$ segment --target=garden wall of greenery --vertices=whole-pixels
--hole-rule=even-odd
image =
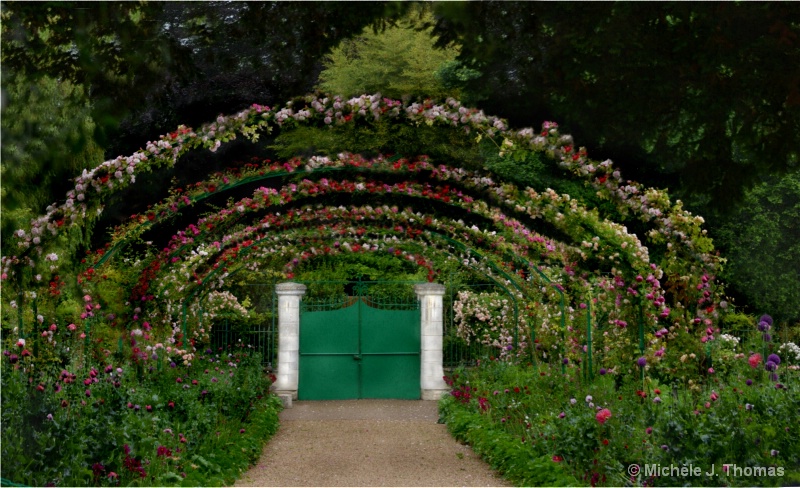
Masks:
[[[218,433],[191,414],[192,402],[206,404],[252,382],[263,395],[267,386],[254,359],[207,348],[217,313],[247,316],[249,298],[232,293],[237,283],[318,278],[329,257],[365,262],[415,280],[473,282],[492,281],[506,288],[520,307],[515,322],[503,295],[460,292],[457,307],[459,336],[495,349],[492,356],[512,363],[529,364],[575,379],[602,376],[601,381],[632,382],[644,391],[651,381],[703,395],[726,369],[728,347],[721,334],[731,321],[723,286],[716,278],[723,264],[702,227],[703,219],[686,211],[664,191],[626,181],[610,161],[595,161],[552,121],[539,129],[512,130],[505,121],[463,106],[457,100],[402,102],[375,94],[348,99],[311,95],[274,108],[258,105],[194,129],[182,126],[129,156],[112,159],[78,176],[65,199],[15,234],[18,254],[2,258],[4,424],[3,445],[27,422],[36,427],[28,439],[41,448],[34,454],[23,445],[3,450],[3,462],[18,463],[23,483],[189,483],[192,470],[227,483],[222,464],[210,458],[218,447]],[[78,248],[111,201],[135,197],[137,184],[204,157],[230,158],[231,169],[173,187],[163,199],[117,226],[102,247],[92,250]],[[235,432],[264,399],[241,398],[234,412],[221,399],[216,407]],[[798,405],[796,379],[763,378],[771,389]],[[244,145],[274,152],[278,160],[259,157],[237,161],[233,149]],[[762,358],[776,351],[766,320],[761,332],[753,331]],[[74,430],[86,433],[73,452],[55,447]],[[768,372],[772,377],[800,361],[785,358]],[[6,390],[21,398],[18,410],[7,408]],[[783,446],[798,437],[788,430],[776,435]],[[170,236],[157,246],[150,237],[166,230]],[[172,455],[183,447],[197,449],[192,457]],[[112,437],[100,442],[98,422]]]

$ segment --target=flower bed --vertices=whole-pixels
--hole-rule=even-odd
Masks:
[[[760,363],[753,367],[748,357],[738,358],[726,377],[700,385],[676,379],[670,384],[651,379],[628,381],[608,373],[591,382],[584,382],[576,369],[563,375],[558,367],[534,367],[499,361],[485,361],[475,369],[461,370],[446,379],[453,389],[440,405],[442,416],[455,436],[469,443],[514,483],[551,485],[566,481],[568,474],[577,478],[577,484],[613,486],[642,485],[650,486],[701,485],[713,486],[786,485],[800,480],[800,376],[797,369],[784,368],[778,383],[770,379],[771,372]],[[653,475],[653,466],[669,469]],[[669,470],[670,466],[685,467],[689,471]],[[549,464],[541,465],[541,459],[549,459]],[[555,464],[564,470],[553,470]]]
[[[73,361],[62,368],[35,361],[22,343],[17,351],[6,351],[2,366],[2,449],[3,475],[13,482],[36,486],[173,486],[219,486],[231,483],[260,456],[264,442],[277,430],[280,401],[268,393],[270,379],[262,372],[260,356],[241,346],[227,351],[205,351],[189,366],[180,365],[167,355],[148,361],[146,368],[141,362],[120,362],[111,356],[99,361]],[[81,349],[73,357],[83,358]]]

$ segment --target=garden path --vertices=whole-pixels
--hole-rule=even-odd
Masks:
[[[445,425],[438,424],[437,401],[381,400],[351,400],[347,401],[301,401],[280,413],[281,427],[266,446],[259,462],[238,481],[234,486],[510,486],[468,447],[460,444],[449,435]]]

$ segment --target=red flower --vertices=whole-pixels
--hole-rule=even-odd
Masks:
[[[596,419],[601,425],[605,423],[608,419],[612,417],[612,412],[608,409],[601,409],[596,415]]]
[[[561,462],[563,461],[563,457],[556,455],[555,454],[552,458],[553,461],[557,463]]]

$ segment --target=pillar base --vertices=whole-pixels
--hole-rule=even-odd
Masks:
[[[449,390],[447,389],[421,389],[421,400],[427,400],[438,401],[446,395],[448,394]]]
[[[297,400],[298,396],[298,390],[272,389],[272,393],[280,397],[287,396],[290,400]],[[290,401],[288,406],[291,407],[291,401]]]

